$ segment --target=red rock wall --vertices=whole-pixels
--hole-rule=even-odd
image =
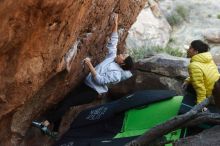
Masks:
[[[32,120],[44,112],[49,107],[61,100],[67,92],[81,82],[89,70],[83,70],[81,64],[81,60],[88,55],[93,57],[93,63],[96,64],[103,58],[105,51],[105,40],[111,29],[109,22],[109,16],[114,11],[118,11],[120,19],[119,25],[121,36],[119,47],[123,50],[124,43],[128,30],[135,21],[138,14],[147,0],[16,0],[0,0],[0,84],[0,145],[5,146],[16,145],[20,145],[27,134],[28,129]],[[77,51],[77,55],[75,59],[70,73],[63,71],[59,73],[56,70],[58,64],[63,55],[67,52],[77,39],[81,41]]]

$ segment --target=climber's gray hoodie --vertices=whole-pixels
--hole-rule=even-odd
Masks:
[[[109,41],[107,45],[108,51],[108,53],[103,62],[102,62],[95,67],[96,73],[96,77],[94,78],[91,73],[87,76],[85,80],[85,84],[97,91],[100,94],[105,93],[109,90],[108,89],[107,85],[111,84],[115,84],[123,80],[130,78],[132,75],[130,71],[125,71],[114,61],[116,57],[117,49],[118,37],[118,33],[114,32],[113,32]]]

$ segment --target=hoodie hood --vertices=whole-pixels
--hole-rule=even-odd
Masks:
[[[200,53],[196,55],[195,55],[191,58],[191,62],[195,62],[208,63],[212,61],[212,56],[210,52],[206,52],[204,53]]]

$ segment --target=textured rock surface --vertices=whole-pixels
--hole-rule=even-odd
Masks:
[[[10,0],[2,0],[0,3],[0,59],[0,133],[0,145],[8,146],[13,145],[17,146],[21,143],[25,143],[24,140],[27,135],[27,131],[30,126],[30,122],[51,106],[61,100],[64,95],[82,81],[88,71],[83,69],[81,65],[81,61],[85,56],[93,56],[93,63],[96,64],[103,58],[105,50],[106,37],[109,33],[111,29],[109,22],[109,16],[114,11],[119,12],[120,22],[120,36],[121,38],[119,46],[122,51],[123,46],[128,30],[145,4],[147,0],[107,0],[53,0],[20,0],[16,1]],[[77,47],[77,53],[70,73],[63,71],[59,73],[56,70],[58,63],[65,54],[77,41],[81,41]]]
[[[175,57],[170,55],[164,54],[158,54],[156,55],[139,61],[137,65],[137,69],[141,70],[158,74],[175,78],[186,78],[188,75],[187,70],[187,66],[189,63],[189,59],[179,57]]]
[[[220,43],[220,30],[218,29],[208,29],[204,34],[205,39],[210,42],[213,43]]]
[[[220,126],[213,126],[215,127],[206,130],[197,135],[185,138],[180,140],[174,143],[176,144],[173,145],[178,146],[219,146],[220,144],[220,139],[218,138],[220,135]]]
[[[144,48],[148,48],[151,46],[161,46],[165,47],[167,44],[170,38],[171,28],[169,24],[163,15],[160,17],[156,17],[153,12],[150,8],[149,5],[146,5],[137,18],[137,21],[134,23],[129,31],[128,38],[127,36],[126,43],[126,47],[129,49]]]
[[[178,94],[182,94],[182,90],[181,85],[184,79],[188,76],[187,68],[188,62],[189,64],[189,59],[171,56],[166,54],[157,54],[157,55],[141,60],[137,63],[136,67],[138,71],[137,73],[136,84],[136,88],[141,89],[145,88],[146,89],[168,89],[177,91]]]

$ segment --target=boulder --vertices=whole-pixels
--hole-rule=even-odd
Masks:
[[[149,72],[166,76],[174,78],[184,79],[188,76],[187,67],[189,63],[189,59],[185,58],[172,56],[167,54],[158,54],[154,56],[152,56],[152,57],[140,60],[139,61],[136,66],[137,69],[142,71]]]
[[[16,1],[10,0],[2,0],[0,7],[0,35],[0,83],[0,145],[9,146],[17,146],[25,142],[25,137],[34,133],[27,133],[32,120],[37,118],[46,110],[58,102],[72,89],[77,85],[80,84],[89,71],[81,65],[81,60],[87,56],[92,56],[94,65],[100,62],[103,58],[106,52],[105,46],[107,37],[112,29],[109,19],[112,12],[118,12],[120,17],[119,21],[120,37],[119,47],[122,52],[124,50],[123,46],[129,29],[136,19],[137,16],[145,4],[147,0],[130,1],[128,0],[119,1],[109,0],[76,0],[20,0]],[[63,70],[57,71],[58,64],[68,51],[74,58],[70,72]],[[42,141],[41,145],[47,144]],[[28,145],[34,145],[34,140],[33,143]]]
[[[184,79],[188,77],[187,65],[189,64],[189,59],[179,57],[175,57],[167,54],[158,54],[154,56],[152,56],[152,57],[140,60],[139,61],[136,65],[138,72],[136,80],[137,82],[137,88],[154,89],[164,89],[175,90],[179,95],[183,94],[183,89],[182,91],[181,85]]]
[[[218,29],[208,29],[208,31],[207,29],[205,33],[204,31],[204,37],[208,42],[215,43],[220,43],[220,30]]]
[[[170,38],[171,28],[169,24],[163,15],[162,15],[159,17],[155,17],[155,15],[150,8],[148,4],[146,4],[145,8],[141,11],[137,18],[137,20],[132,26],[126,39],[126,46],[127,48],[132,50],[133,49],[150,48],[150,46],[160,46],[165,47],[169,41]]]
[[[202,146],[200,145],[205,146],[216,146],[220,145],[220,139],[218,138],[220,135],[220,126],[215,126],[209,129],[205,130],[199,134],[197,135],[188,137],[181,139],[173,144],[176,146]]]

